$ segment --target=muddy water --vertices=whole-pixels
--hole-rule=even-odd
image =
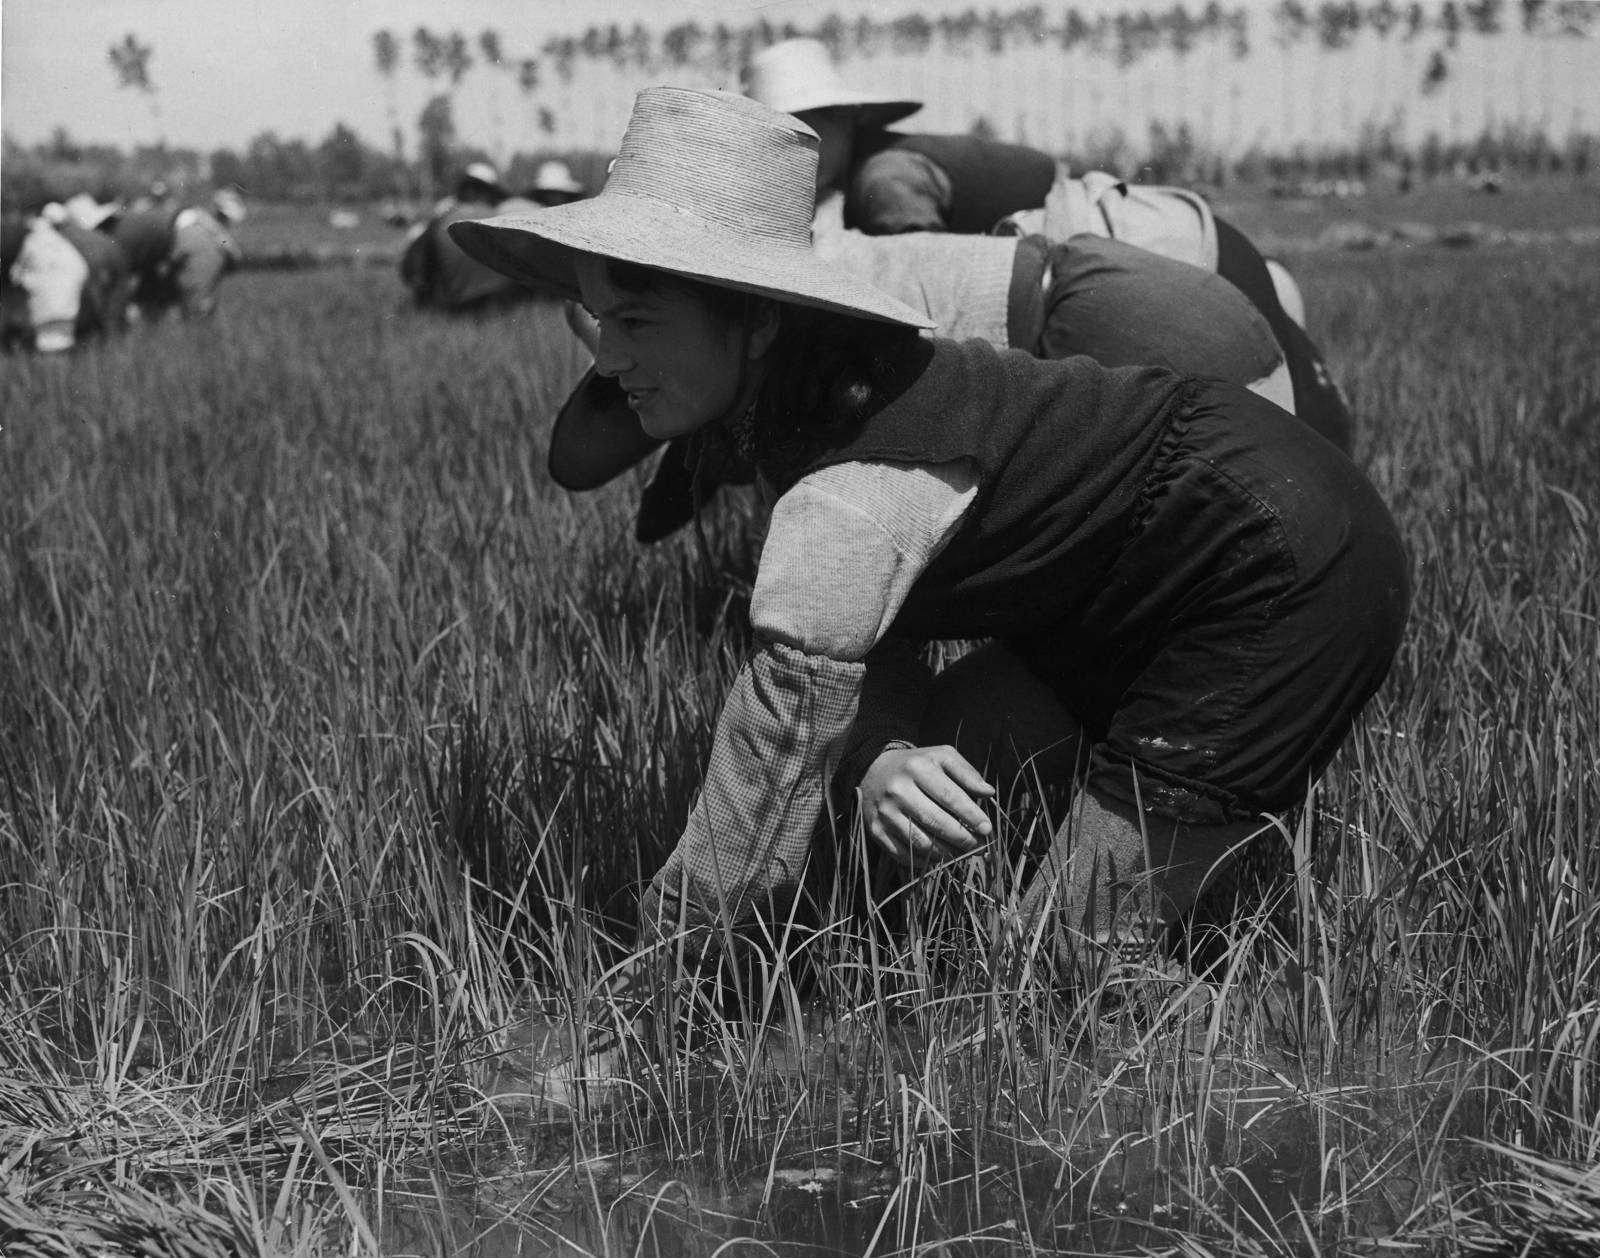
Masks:
[[[807,1130],[792,1117],[781,1132],[743,1142],[759,1152],[722,1157],[737,1104],[718,1069],[679,1083],[694,1130],[674,1142],[701,1150],[690,1160],[668,1163],[659,1134],[638,1127],[637,1111],[600,1092],[574,1114],[552,1093],[540,1071],[559,1050],[561,1028],[534,1020],[518,1032],[486,1080],[500,1134],[458,1165],[437,1168],[371,1206],[385,1254],[511,1256],[600,1254],[703,1255],[714,1251],[853,1255],[893,1252],[1134,1254],[1169,1248],[1178,1234],[1302,1234],[1297,1211],[1316,1229],[1379,1234],[1394,1225],[1379,1209],[1360,1221],[1328,1213],[1330,1203],[1352,1201],[1342,1134],[1367,1140],[1381,1118],[1370,1087],[1308,1090],[1277,1069],[1223,1062],[1210,1084],[1207,1121],[1182,1113],[1162,1114],[1149,1086],[1096,1092],[1092,1117],[1065,1134],[1020,1111],[1005,1119],[948,1115],[938,1134],[861,1144],[846,1070],[839,1093],[806,1112],[831,1114],[826,1130]],[[815,1041],[780,1047],[763,1066],[776,1077],[821,1078]]]

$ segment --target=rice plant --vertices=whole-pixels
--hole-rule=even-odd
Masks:
[[[1600,807],[1600,563],[1598,559],[1600,259],[1572,249],[1296,257],[1320,337],[1363,422],[1359,457],[1394,508],[1414,558],[1414,623],[1390,681],[1296,820],[1259,838],[1258,869],[1209,920],[1208,962],[1102,975],[1074,1001],[1008,969],[998,952],[1050,814],[1037,800],[997,811],[999,840],[979,856],[900,884],[863,862],[848,828],[827,838],[806,895],[731,942],[731,962],[680,993],[693,1034],[661,1036],[606,1077],[556,1089],[546,1068],[589,1024],[627,1026],[635,1011],[613,992],[639,887],[677,836],[747,634],[743,610],[761,531],[748,501],[723,503],[704,531],[642,551],[631,541],[635,478],[579,498],[553,488],[542,467],[549,420],[581,364],[553,309],[457,324],[400,309],[392,276],[362,271],[236,277],[217,325],[153,328],[57,362],[9,358],[0,367],[0,585],[9,614],[0,649],[0,1243],[8,1254],[492,1252],[809,1245],[841,1252],[1320,1254],[1384,1242],[1436,1253],[1524,1240],[1555,1254],[1590,1227],[1600,1143],[1600,862],[1590,851]]]

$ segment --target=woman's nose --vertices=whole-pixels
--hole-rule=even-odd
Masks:
[[[598,336],[598,340],[595,349],[595,369],[598,375],[605,377],[614,377],[619,375],[631,365],[631,361],[619,343],[618,337],[606,329],[602,323]]]

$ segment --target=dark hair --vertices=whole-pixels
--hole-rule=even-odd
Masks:
[[[621,291],[636,293],[688,292],[706,303],[714,315],[730,323],[749,321],[759,303],[771,300],[780,307],[781,330],[768,356],[766,373],[756,405],[755,456],[769,471],[798,473],[813,454],[848,437],[865,419],[897,396],[916,378],[927,361],[927,344],[913,328],[780,301],[632,263],[606,259],[607,280]]]
[[[763,463],[773,463],[795,475],[818,452],[849,437],[870,416],[903,392],[925,365],[928,346],[914,328],[785,303],[782,312],[784,328],[772,347],[758,404],[757,447]]]
[[[606,277],[610,284],[621,291],[632,294],[664,295],[677,291],[685,292],[705,303],[716,317],[730,323],[743,321],[759,299],[747,293],[699,280],[681,276],[649,266],[607,258],[602,260]]]

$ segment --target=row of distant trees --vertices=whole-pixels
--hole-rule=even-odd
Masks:
[[[1213,1],[1192,9],[1180,1],[1148,9],[1086,15],[1074,6],[1028,5],[930,17],[914,12],[887,19],[830,15],[812,24],[775,23],[763,18],[745,24],[684,22],[656,30],[645,25],[593,25],[582,32],[547,38],[537,55],[510,55],[498,32],[485,30],[475,39],[456,31],[440,35],[421,27],[412,36],[414,66],[426,76],[458,87],[475,64],[509,73],[523,92],[536,92],[549,69],[569,81],[585,62],[648,71],[702,69],[733,78],[755,50],[801,34],[822,40],[841,61],[883,54],[1000,54],[1015,48],[1048,45],[1106,57],[1125,67],[1163,49],[1184,56],[1209,42],[1223,42],[1241,59],[1264,37],[1280,48],[1312,40],[1331,51],[1347,47],[1363,32],[1409,41],[1434,37],[1443,51],[1454,51],[1462,34],[1495,35],[1514,29],[1541,38],[1584,37],[1600,29],[1600,5],[1593,0],[1371,0],[1325,0],[1321,3],[1284,0],[1265,13]],[[373,36],[379,72],[390,79],[404,61],[405,39],[384,29]]]
[[[408,35],[385,29],[373,34],[375,65],[389,93],[393,151],[403,152],[402,133],[394,107],[396,79],[408,63],[438,92],[433,101],[453,100],[475,68],[484,69],[497,114],[502,107],[500,85],[512,84],[540,134],[552,135],[560,124],[557,86],[570,85],[592,67],[636,74],[673,74],[690,70],[713,81],[733,82],[754,52],[780,40],[804,35],[822,40],[842,63],[882,55],[1002,56],[1013,49],[1049,47],[1106,59],[1125,70],[1158,51],[1186,57],[1210,44],[1242,60],[1258,45],[1281,49],[1312,41],[1329,52],[1349,48],[1362,34],[1429,46],[1417,88],[1434,92],[1451,74],[1451,59],[1465,34],[1488,37],[1516,31],[1526,38],[1556,40],[1600,33],[1600,0],[1322,0],[1283,0],[1266,12],[1213,0],[1193,8],[1180,1],[1140,10],[1087,14],[1074,6],[1032,4],[929,16],[911,11],[892,18],[831,14],[811,24],[774,23],[764,17],[744,23],[690,21],[657,28],[641,23],[593,25],[580,32],[552,36],[533,52],[517,52],[492,28],[475,35],[420,27]],[[423,127],[418,136],[426,164],[430,135]]]
[[[391,198],[425,202],[447,187],[467,161],[486,158],[506,167],[513,188],[545,153],[498,152],[504,133],[557,143],[560,110],[583,109],[586,94],[572,85],[595,67],[664,77],[687,71],[730,82],[758,48],[801,34],[823,40],[842,63],[880,55],[1003,57],[1011,49],[1057,47],[1076,55],[1103,56],[1124,69],[1157,50],[1183,57],[1209,44],[1211,55],[1249,56],[1253,41],[1282,50],[1312,39],[1331,53],[1348,47],[1364,32],[1429,48],[1418,89],[1426,94],[1450,76],[1450,56],[1466,33],[1485,38],[1508,32],[1550,41],[1600,34],[1598,0],[1331,0],[1318,4],[1284,0],[1267,12],[1218,2],[1191,9],[1181,2],[1145,10],[1087,15],[1075,7],[1026,6],[929,17],[912,12],[889,19],[828,16],[807,26],[760,19],[741,24],[686,22],[664,27],[605,25],[547,39],[532,55],[516,52],[497,31],[376,30],[370,49],[388,101],[388,135],[376,146],[342,123],[314,143],[264,130],[244,148],[201,153],[156,143],[129,153],[76,143],[65,131],[30,149],[7,144],[5,200],[17,204],[65,190],[135,191],[156,179],[182,184],[238,184],[253,196],[273,200],[367,201]],[[1467,164],[1520,171],[1591,170],[1593,140],[1579,136],[1554,143],[1525,119],[1509,119],[1473,139],[1434,137],[1403,152],[1390,130],[1370,123],[1361,134],[1310,150],[1212,154],[1183,122],[1151,125],[1147,135],[1097,127],[1094,152],[1059,154],[1077,165],[1119,170],[1125,174],[1219,183],[1232,179],[1354,177],[1385,164],[1407,165],[1421,177]],[[130,33],[107,51],[117,83],[145,100],[159,136],[162,105],[152,46]],[[462,137],[455,124],[461,93],[468,80],[491,101],[491,136]],[[426,83],[426,102],[414,117],[401,117],[401,78],[413,73]],[[566,153],[597,180],[604,167],[601,156]]]
[[[1312,41],[1331,53],[1348,48],[1363,34],[1406,43],[1429,42],[1418,88],[1432,92],[1450,75],[1452,57],[1465,33],[1486,38],[1517,30],[1525,38],[1553,40],[1600,35],[1600,0],[1282,0],[1266,12],[1212,0],[1193,9],[1178,0],[1144,9],[1087,14],[1075,7],[1033,4],[928,16],[912,11],[888,19],[830,14],[808,25],[759,19],[744,23],[688,21],[661,27],[609,24],[549,37],[534,51],[515,51],[499,31],[376,30],[372,37],[373,64],[386,92],[389,125],[388,148],[397,162],[406,162],[405,132],[397,103],[401,72],[415,70],[428,86],[429,101],[416,122],[417,158],[426,179],[448,163],[457,96],[474,70],[482,68],[496,123],[501,121],[513,89],[525,120],[512,130],[553,137],[558,128],[556,85],[568,86],[586,69],[596,67],[643,74],[695,72],[717,81],[734,82],[755,51],[783,39],[804,35],[822,40],[840,62],[882,55],[1001,56],[1014,49],[1050,47],[1105,58],[1124,70],[1158,51],[1184,58],[1208,46],[1226,48],[1236,60],[1246,58],[1257,43],[1281,49]],[[160,134],[160,95],[151,71],[153,48],[130,33],[108,53],[118,84],[144,96]]]
[[[341,123],[315,144],[262,132],[242,150],[224,148],[208,152],[153,144],[126,151],[112,146],[78,144],[63,130],[34,147],[4,141],[5,207],[26,209],[85,190],[103,199],[128,199],[160,180],[182,191],[234,184],[258,201],[370,205],[397,200],[413,211],[426,203],[417,172],[385,148],[372,145]],[[1354,143],[1279,152],[1252,149],[1229,157],[1206,149],[1189,126],[1156,126],[1140,138],[1109,130],[1084,152],[1059,154],[1075,169],[1107,169],[1131,178],[1218,188],[1237,183],[1293,187],[1321,179],[1427,181],[1476,171],[1511,175],[1600,176],[1600,136],[1572,136],[1557,144],[1541,130],[1512,126],[1454,143],[1434,134],[1418,146],[1403,146],[1389,129],[1369,126]],[[508,190],[521,191],[531,184],[537,164],[550,157],[562,157],[592,189],[600,186],[610,154],[542,149],[517,152],[501,165]],[[491,157],[480,147],[441,138],[433,180],[436,190],[448,187],[469,162]]]
[[[5,172],[0,194],[7,209],[30,209],[83,191],[105,200],[128,200],[161,181],[181,193],[232,184],[254,201],[368,205],[397,200],[411,210],[432,200],[424,185],[440,193],[449,187],[469,162],[493,159],[481,146],[459,142],[452,130],[439,136],[432,176],[426,181],[412,164],[398,161],[390,149],[369,143],[342,122],[316,143],[281,136],[271,131],[260,133],[242,149],[223,148],[207,151],[155,143],[124,149],[109,145],[80,143],[60,128],[47,141],[27,146],[6,138],[0,156]],[[531,186],[537,165],[554,156],[568,162],[580,178],[598,189],[610,155],[540,149],[517,153],[500,165],[508,191],[521,191]]]

